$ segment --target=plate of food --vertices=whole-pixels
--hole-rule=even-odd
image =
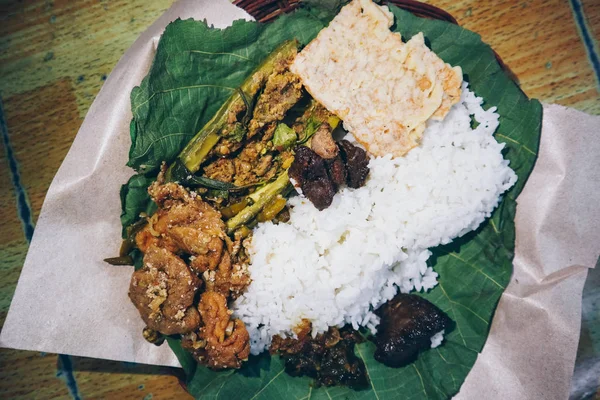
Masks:
[[[187,375],[186,388],[195,397],[234,398],[448,398],[457,393],[485,343],[496,306],[511,277],[515,243],[515,202],[533,167],[539,143],[542,115],[540,102],[528,98],[499,63],[492,49],[476,34],[451,23],[419,17],[391,3],[385,5],[364,0],[329,6],[307,3],[266,23],[239,20],[223,30],[192,19],[172,21],[161,35],[149,73],[131,93],[131,144],[127,165],[137,171],[121,189],[123,241],[119,255],[105,260],[112,264],[136,265],[127,292],[146,327],[139,339],[172,348]]]

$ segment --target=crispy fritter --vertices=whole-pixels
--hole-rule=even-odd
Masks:
[[[249,274],[247,263],[232,263],[232,259],[228,251],[224,251],[220,262],[216,271],[207,271],[202,275],[206,283],[206,291],[214,291],[219,293],[234,300],[241,295],[246,287],[250,284],[251,280]]]
[[[219,264],[224,247],[225,233],[225,225],[221,218],[221,214],[193,192],[189,192],[181,186],[175,183],[162,184],[155,182],[148,190],[151,196],[158,206],[158,211],[148,220],[148,225],[136,235],[136,243],[139,249],[145,253],[150,246],[162,247],[176,254],[190,255],[190,267],[199,274],[207,270],[214,270]]]
[[[238,319],[230,319],[231,312],[227,307],[226,298],[220,293],[209,291],[202,294],[198,309],[202,318],[202,326],[198,332],[184,336],[182,340],[182,346],[190,351],[199,362],[213,369],[239,368],[243,361],[247,360],[250,353],[249,335],[243,322]]]
[[[130,284],[129,297],[139,311],[142,318],[149,328],[166,335],[187,333],[197,328],[200,323],[200,316],[198,312],[193,306],[194,297],[202,282],[188,267],[183,260],[166,249],[150,246],[144,256],[144,267],[134,272]]]

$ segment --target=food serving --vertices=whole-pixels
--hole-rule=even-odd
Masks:
[[[123,190],[125,236],[120,256],[106,261],[115,264],[135,264],[128,295],[146,325],[142,336],[158,346],[166,339],[200,364],[214,371],[243,369],[253,358],[266,353],[279,358],[287,375],[310,377],[314,387],[346,386],[354,390],[375,389],[372,375],[358,346],[368,345],[374,360],[387,368],[404,368],[444,343],[444,337],[460,326],[461,315],[444,310],[422,295],[437,286],[439,276],[435,269],[435,249],[478,229],[501,203],[502,195],[518,181],[503,154],[506,146],[493,137],[500,122],[496,107],[483,107],[484,100],[471,91],[460,66],[447,63],[427,45],[422,31],[405,38],[391,29],[398,22],[390,8],[365,0],[354,0],[343,7],[313,39],[302,45],[296,36],[280,42],[240,84],[190,140],[182,145],[175,157],[163,157],[160,167],[138,164],[137,189],[147,191],[149,201],[131,218],[131,182]],[[132,154],[141,139],[132,129]]]

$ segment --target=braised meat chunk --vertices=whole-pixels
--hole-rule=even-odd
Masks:
[[[337,191],[338,189],[346,183],[347,177],[347,171],[343,161],[339,153],[335,157],[326,161],[327,165],[327,169],[329,177]]]
[[[416,360],[418,353],[431,347],[431,337],[441,331],[448,329],[453,321],[441,310],[425,299],[417,295],[409,294],[399,294],[374,312],[380,317],[380,323],[378,331],[373,340],[377,347],[374,356],[376,360],[390,367],[402,367]]]
[[[243,322],[238,319],[231,319],[232,312],[227,308],[226,298],[219,293],[210,291],[203,293],[198,307],[202,320],[202,325],[198,331],[184,336],[182,340],[182,346],[191,352],[194,357],[201,363],[213,369],[239,368],[244,360],[246,361],[250,353],[249,335]]]
[[[322,157],[309,148],[304,146],[299,146],[295,148],[296,154],[295,158],[288,172],[290,177],[293,181],[294,186],[299,185],[303,194],[314,204],[317,209],[322,210],[328,207],[331,203],[335,194],[335,188],[327,173],[326,164]]]
[[[295,148],[296,156],[289,170],[289,175],[294,186],[305,196],[310,200],[317,209],[322,210],[330,206],[335,194],[344,183],[353,188],[358,188],[364,185],[369,172],[369,159],[365,151],[346,140],[343,140],[336,144],[331,137],[330,129],[327,124],[322,124],[315,134],[311,145],[313,149],[301,145]]]
[[[165,249],[154,246],[148,248],[144,256],[144,267],[133,273],[129,291],[129,297],[140,313],[141,317],[150,329],[168,335],[186,333],[196,329],[200,323],[200,316],[198,312],[193,306],[194,297],[202,282],[188,267],[182,259]]]
[[[341,140],[339,144],[343,161],[346,166],[347,172],[347,183],[350,188],[358,188],[364,185],[369,172],[369,158],[363,149],[354,145],[350,142],[346,140]]]
[[[270,350],[270,354],[279,354],[285,363],[285,372],[292,376],[307,376],[316,380],[317,384],[326,386],[345,385],[355,389],[362,389],[368,387],[369,382],[364,363],[354,353],[355,344],[363,341],[362,337],[355,331],[348,327],[341,328],[331,327],[327,332],[317,335],[314,339],[310,334],[311,324],[304,320],[297,332],[298,339],[274,336]]]

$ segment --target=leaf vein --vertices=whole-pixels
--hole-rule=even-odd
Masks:
[[[494,230],[496,234],[500,234],[500,232],[496,226],[495,222],[492,220],[494,219],[490,219],[490,221],[491,225]]]
[[[362,353],[358,347],[356,347],[356,349],[360,357],[365,365],[365,367],[367,374],[370,378],[369,380],[374,393],[377,400],[379,400],[379,397],[377,392],[373,383],[373,380],[365,359]]]
[[[487,274],[481,269],[463,259],[457,254],[453,252],[452,252],[448,255],[452,256],[461,261],[465,264],[470,266],[498,286],[499,288],[504,289],[504,287]]]
[[[237,89],[231,87],[219,85],[209,84],[203,84],[201,85],[196,85],[186,86],[169,89],[161,90],[153,93],[149,96],[147,100],[137,105],[132,111],[134,115],[140,107],[148,103],[153,97],[157,95],[166,93],[170,93],[174,91],[194,89],[207,88],[214,88],[227,89],[233,91]]]
[[[438,282],[441,290],[444,294],[450,303],[451,305],[451,309],[454,317],[454,319],[456,322],[456,326],[458,330],[458,332],[462,340],[465,347],[466,347],[466,341],[464,335],[463,335],[459,324],[456,317],[456,313],[452,304],[454,304],[454,303],[450,298],[444,288],[441,282]]]
[[[197,53],[209,55],[228,55],[232,56],[237,57],[244,60],[250,61],[250,58],[238,54],[227,52],[209,52],[198,50],[189,50],[190,53]]]
[[[417,367],[416,367],[413,362],[412,366],[416,372],[419,377],[423,392],[425,396],[426,398],[427,396],[427,392],[426,392],[422,376]]]
[[[148,145],[146,149],[141,155],[137,156],[137,158],[140,158],[146,155],[150,150],[154,144],[165,139],[167,139],[173,136],[187,136],[191,134],[180,132],[176,132],[178,133],[173,133],[163,136],[160,137],[154,140]]]
[[[200,392],[204,392],[211,384],[223,376],[219,375],[217,375],[216,377],[209,382],[202,388]],[[227,375],[227,377],[232,375],[234,371],[233,371]]]
[[[508,136],[498,133],[494,134],[497,136],[499,136],[520,146],[529,153],[535,156],[537,154],[526,146],[522,144],[516,140]]]
[[[250,400],[253,400],[261,393],[275,380],[284,372],[284,369],[280,370],[275,376],[254,395]]]

